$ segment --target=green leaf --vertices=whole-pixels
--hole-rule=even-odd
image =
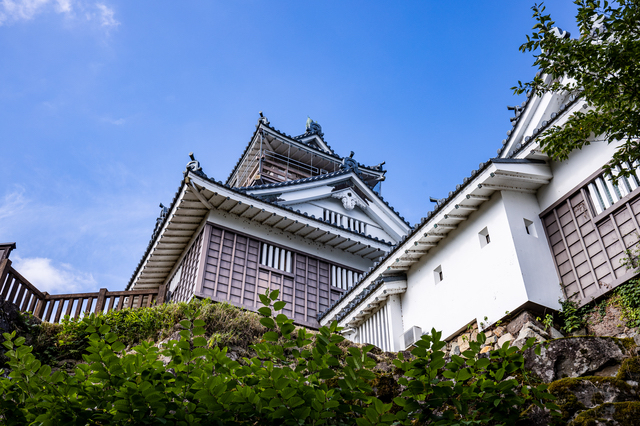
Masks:
[[[184,328],[188,330],[190,330],[192,326],[192,325],[191,321],[187,320],[181,320],[179,324]]]
[[[111,345],[111,349],[115,352],[119,352],[125,349],[125,345],[121,342],[119,341],[117,341]]]
[[[267,341],[277,341],[279,338],[279,336],[277,332],[271,331],[270,332],[266,332],[263,336],[263,339]]]
[[[334,377],[336,375],[334,371],[330,369],[326,368],[319,371],[319,378],[322,379],[330,379]]]
[[[277,300],[278,296],[279,296],[280,290],[277,289],[270,292],[272,293],[269,294],[269,298],[273,301]]]
[[[270,308],[265,306],[258,309],[258,312],[262,315],[266,317],[270,317],[272,312]]]
[[[259,296],[260,300],[263,305],[268,306],[271,304],[271,300],[265,295],[263,294],[259,294]]]
[[[260,318],[259,322],[264,326],[270,329],[274,329],[276,326],[275,322],[272,318],[264,317],[262,318]]]
[[[279,311],[282,309],[286,306],[286,302],[284,301],[278,301],[273,304],[273,308],[275,311]]]
[[[394,399],[393,397],[393,402],[397,405],[401,407],[404,407],[406,403],[406,400],[403,398],[399,397],[395,397]]]
[[[466,368],[459,370],[459,371],[456,378],[457,381],[465,381],[472,377],[472,373],[471,373],[470,369]]]

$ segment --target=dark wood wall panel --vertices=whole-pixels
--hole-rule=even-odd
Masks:
[[[218,301],[228,301],[233,304],[255,311],[262,306],[258,296],[266,291],[280,290],[280,299],[288,303],[282,312],[294,320],[297,324],[318,328],[317,315],[321,310],[326,309],[343,294],[344,290],[331,286],[330,279],[331,264],[320,259],[292,251],[292,272],[287,272],[260,264],[260,252],[263,241],[255,238],[215,226],[209,223],[206,227],[211,227],[209,241],[204,242],[207,251],[205,259],[200,297],[209,297]]]
[[[181,273],[179,282],[171,296],[171,300],[179,302],[189,300],[192,295],[193,295],[197,277],[198,260],[202,249],[203,231],[201,231],[197,238],[193,242],[187,253],[181,262]]]
[[[586,186],[569,195],[541,215],[544,228],[554,259],[556,267],[565,295],[573,298],[583,304],[590,301],[635,275],[635,271],[629,271],[621,262],[626,256],[626,250],[635,246],[638,242],[640,230],[638,226],[638,216],[640,216],[640,193],[609,208],[599,215],[594,215],[595,210],[589,201]]]

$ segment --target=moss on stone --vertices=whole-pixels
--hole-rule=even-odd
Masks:
[[[622,349],[623,347],[626,352],[628,352],[634,350],[637,346],[633,338],[614,338],[621,348]]]
[[[640,418],[640,401],[627,402],[606,403],[581,413],[569,424],[573,426],[594,426],[598,424],[613,424],[621,426],[635,426]]]
[[[617,375],[617,378],[621,380],[632,380],[640,383],[640,357],[636,356],[635,357],[631,357],[624,360],[621,365]]]
[[[588,408],[574,395],[577,388],[586,382],[596,385],[608,384],[619,389],[624,392],[632,392],[632,387],[624,381],[617,378],[610,377],[590,376],[575,378],[565,378],[552,382],[547,390],[557,398],[555,402],[559,407],[561,411],[561,417],[555,420],[555,424],[565,424],[577,413]],[[595,392],[591,401],[593,405],[603,404],[604,399],[601,393]]]

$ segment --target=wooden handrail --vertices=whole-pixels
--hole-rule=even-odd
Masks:
[[[109,291],[104,288],[97,292],[88,293],[60,294],[51,295],[38,289],[12,267],[10,259],[1,259],[0,264],[0,295],[4,300],[14,303],[24,312],[30,311],[38,318],[46,322],[58,323],[63,316],[72,316],[77,319],[82,314],[106,312],[128,308],[149,307],[155,304],[161,304],[165,302],[166,284],[156,289],[125,291]],[[114,303],[117,298],[119,303]],[[75,304],[75,311],[72,310]]]

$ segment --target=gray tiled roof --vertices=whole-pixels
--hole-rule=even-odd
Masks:
[[[264,202],[284,210],[287,210],[305,217],[305,218],[316,221],[335,228],[347,233],[356,234],[360,236],[392,247],[394,243],[354,230],[348,229],[341,225],[336,225],[322,219],[294,209],[290,207],[279,205],[277,202],[264,200],[257,196],[246,193],[247,189],[255,188],[256,187],[244,188],[235,188],[221,181],[217,181],[208,177],[203,171],[191,172],[203,178],[212,183],[223,187],[238,194],[249,197],[257,201]],[[155,241],[160,237],[160,233],[154,232],[146,248],[145,253],[139,262],[125,289],[129,289],[138,273],[142,267],[146,258],[148,257],[153,247]],[[185,179],[183,178],[168,210],[172,211],[179,197],[181,190],[185,184]],[[157,229],[162,229],[171,216],[167,214],[162,222],[156,225]],[[335,172],[335,176],[344,172]],[[398,213],[389,206],[397,215]],[[299,181],[292,181],[298,183],[302,183]],[[402,216],[398,216],[403,220]]]
[[[259,125],[254,132],[249,142],[230,173],[226,180],[228,182],[235,171],[248,151],[255,136],[259,128]],[[305,144],[308,148],[317,152],[318,153],[332,157],[337,161],[341,161],[342,157],[338,156],[328,144],[327,145],[331,151],[330,153],[309,145]],[[296,139],[303,136],[305,134],[298,136],[294,137],[283,132],[269,125],[270,124],[260,123],[264,126],[280,135],[300,143],[304,143]],[[374,167],[376,166],[367,166],[363,164],[358,163],[358,167],[375,172],[386,174],[386,170],[379,170]]]

